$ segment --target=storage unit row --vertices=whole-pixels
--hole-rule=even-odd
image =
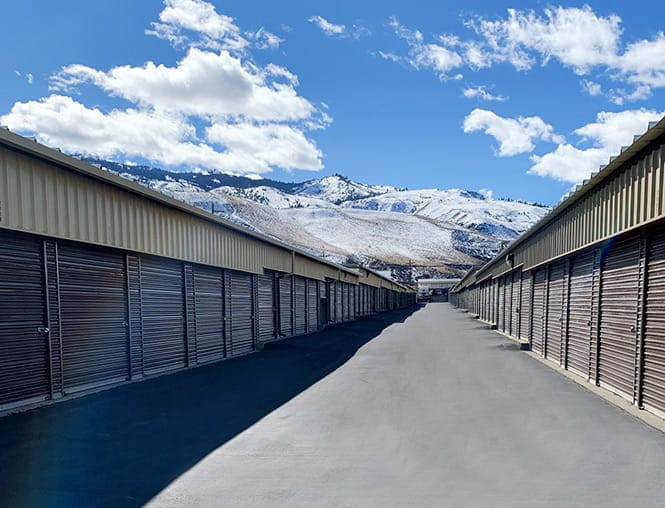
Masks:
[[[532,350],[558,365],[618,394],[639,406],[665,416],[665,226],[658,224],[639,231],[620,235],[595,246],[526,271],[518,267],[505,273],[489,277],[452,295],[454,304],[479,315],[480,319],[496,325],[500,331],[530,343]]]
[[[261,343],[316,331],[322,326],[408,305],[411,300],[392,290],[331,280],[325,281],[269,270],[256,274],[190,263],[172,259],[7,231],[0,228],[0,409],[63,396],[92,388],[199,365],[253,352]]]

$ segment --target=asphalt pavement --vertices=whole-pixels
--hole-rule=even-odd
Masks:
[[[0,490],[13,505],[95,505],[213,506],[665,506],[665,435],[530,357],[513,343],[445,303],[431,303],[424,307],[334,327],[322,333],[280,342],[255,355],[119,388],[0,419]]]

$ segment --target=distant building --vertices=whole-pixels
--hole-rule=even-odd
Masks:
[[[449,290],[458,284],[462,279],[429,279],[419,279],[417,282],[417,294],[419,299],[430,299],[436,301],[448,301],[448,296]]]

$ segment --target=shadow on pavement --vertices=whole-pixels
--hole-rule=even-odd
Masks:
[[[119,387],[0,419],[0,506],[141,506],[211,452],[348,361],[360,347],[375,338],[389,325],[403,321],[421,307],[414,307],[331,327],[319,333],[271,343],[260,353]]]

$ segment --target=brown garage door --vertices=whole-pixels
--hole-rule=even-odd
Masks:
[[[565,330],[564,323],[566,317],[564,313],[567,288],[566,284],[565,261],[560,261],[551,265],[549,271],[549,279],[547,305],[545,357],[558,364],[562,364],[562,355],[563,351],[562,344]]]
[[[571,261],[569,291],[569,307],[566,359],[566,365],[568,369],[575,371],[588,379],[590,364],[590,354],[592,327],[592,313],[594,293],[593,288],[593,276],[595,253],[591,251],[574,257]]]
[[[221,269],[195,266],[194,271],[194,276],[196,339],[196,346],[197,362],[204,363],[221,359],[225,357],[224,332],[224,294],[223,273]]]
[[[531,304],[532,296],[532,282],[533,278],[531,272],[522,273],[520,304],[519,314],[520,318],[519,338],[528,342],[531,338],[531,326],[532,308]]]
[[[544,344],[545,326],[547,282],[546,279],[546,269],[542,268],[535,271],[534,276],[533,287],[532,322],[532,328],[531,349],[540,355],[544,355]]]
[[[318,282],[314,280],[308,279],[307,282],[307,331],[311,333],[318,329],[318,307],[319,295]]]
[[[45,399],[49,393],[47,336],[38,329],[46,327],[46,318],[41,242],[27,237],[16,236],[0,231],[0,407],[24,401]]]
[[[279,320],[280,322],[279,331],[282,338],[293,336],[292,325],[292,277],[288,276],[279,276]]]
[[[600,322],[599,366],[598,379],[601,385],[607,387],[633,401],[636,358],[637,317],[639,290],[639,238],[631,238],[618,242],[611,247],[603,263],[601,275]]]
[[[294,301],[295,323],[295,333],[299,335],[306,333],[306,298],[307,300],[305,278],[295,276],[293,281],[294,285]]]
[[[245,273],[232,271],[230,274],[230,289],[231,331],[230,343],[227,347],[227,353],[231,356],[239,355],[248,353],[254,351],[254,335],[252,281],[252,275]]]
[[[498,286],[498,321],[497,319],[498,330],[505,332],[506,325],[505,324],[505,309],[506,305],[505,290],[505,278],[503,277],[499,279]]]
[[[63,390],[67,393],[94,386],[121,381],[129,378],[129,355],[125,257],[115,252],[69,244],[60,244],[58,252],[59,275],[60,285],[63,369]]]
[[[519,336],[519,324],[520,302],[521,269],[512,273],[511,284],[511,302],[510,325],[509,334],[516,337]]]
[[[258,307],[259,329],[259,340],[262,342],[268,342],[276,338],[275,329],[274,300],[274,271],[258,276]]]
[[[152,374],[164,371],[186,367],[186,343],[183,288],[183,268],[181,263],[163,258],[147,256],[141,256],[141,283],[142,293],[141,298],[143,318],[144,368],[146,374]]]
[[[648,256],[645,336],[644,355],[643,388],[642,399],[644,406],[665,412],[665,233],[661,233],[651,238]]]

